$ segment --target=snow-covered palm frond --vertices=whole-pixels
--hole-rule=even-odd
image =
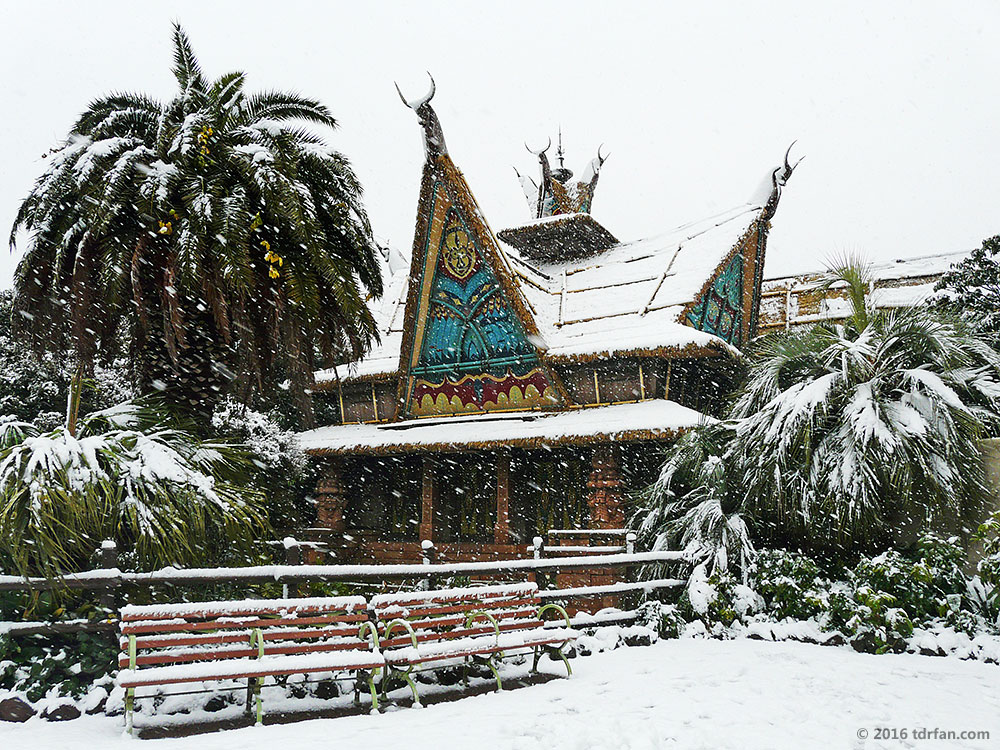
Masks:
[[[730,438],[710,453],[697,448],[718,438],[718,427],[705,427],[677,442],[638,525],[654,543],[660,539],[686,546],[698,537],[691,528],[722,545],[723,532],[737,538],[740,528],[725,529],[724,520],[737,510],[752,520],[756,534],[788,546],[859,548],[893,543],[892,529],[906,518],[920,524],[936,517],[972,514],[984,503],[986,493],[979,439],[1000,427],[1000,356],[962,320],[928,308],[883,312],[872,309],[862,292],[868,288],[865,269],[840,267],[830,274],[830,282],[850,285],[851,313],[843,323],[823,322],[804,330],[767,335],[758,341],[750,355],[747,380],[728,410]]]
[[[213,371],[240,372],[239,390],[247,394],[289,371],[302,408],[308,407],[304,388],[315,365],[316,348],[289,343],[308,340],[307,331],[323,330],[322,357],[362,356],[378,333],[365,300],[382,292],[376,249],[361,197],[362,189],[347,160],[301,121],[332,127],[337,124],[324,104],[299,94],[274,91],[244,95],[245,74],[236,71],[207,81],[183,30],[174,26],[174,71],[180,91],[164,104],[140,94],[118,93],[93,101],[61,148],[54,151],[17,215],[10,242],[24,229],[31,241],[17,271],[18,309],[32,314],[17,323],[38,345],[61,353],[70,347],[112,357],[123,342],[122,329],[134,332],[140,381],[187,382],[201,375],[185,375],[209,361],[225,365]],[[204,352],[184,344],[190,327],[197,327]],[[224,391],[224,381],[205,393]]]
[[[127,404],[84,417],[75,436],[63,427],[44,433],[29,425],[10,423],[0,424],[0,553],[18,573],[56,575],[81,567],[100,540],[112,537],[134,552],[141,566],[154,566],[210,559],[215,545],[223,541],[237,551],[244,549],[267,527],[260,494],[237,481],[248,468],[248,453],[239,445],[199,442],[184,432],[160,426],[163,417],[150,409]]]

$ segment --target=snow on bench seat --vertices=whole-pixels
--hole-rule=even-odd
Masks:
[[[566,628],[539,628],[532,630],[525,630],[513,632],[501,632],[499,636],[494,633],[482,636],[421,643],[417,648],[411,646],[385,651],[384,656],[388,665],[407,664],[417,664],[444,659],[463,657],[467,655],[487,654],[564,643],[579,637],[580,632]]]
[[[348,671],[380,668],[386,664],[380,653],[371,651],[339,651],[330,653],[282,656],[259,659],[246,658],[146,668],[141,670],[123,670],[119,672],[118,683],[123,687],[132,687],[270,676],[319,672]]]

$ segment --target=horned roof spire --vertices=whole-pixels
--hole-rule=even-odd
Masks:
[[[436,86],[433,78],[428,70],[427,74],[430,80],[430,89],[423,97],[410,101],[405,98],[397,83],[396,88],[400,98],[406,106],[415,111],[423,130],[424,138],[425,156],[429,159],[448,154],[442,128],[437,115],[430,103],[436,91]]]
[[[538,158],[541,172],[539,183],[530,177],[518,175],[535,219],[558,215],[578,213],[590,213],[601,167],[607,158],[599,147],[597,157],[591,160],[579,181],[572,181],[574,173],[564,166],[565,153],[563,147],[560,126],[558,134],[558,143],[556,155],[559,162],[558,168],[552,169],[547,154],[552,144],[550,137],[545,148],[536,150],[525,144],[526,149]]]

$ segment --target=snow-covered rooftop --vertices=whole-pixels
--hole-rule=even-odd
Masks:
[[[580,444],[596,441],[670,439],[708,419],[698,412],[668,400],[649,400],[644,402],[585,408],[555,413],[537,412],[519,412],[413,420],[393,423],[336,425],[315,429],[298,435],[299,446],[312,454],[364,453],[415,450],[458,450],[474,448],[491,448],[501,444],[510,447],[538,447],[560,444]]]
[[[537,343],[552,361],[594,356],[598,358],[711,348],[737,356],[739,351],[716,336],[696,330],[681,321],[685,306],[694,300],[715,271],[754,224],[763,206],[750,202],[698,222],[688,223],[662,235],[619,244],[599,256],[561,263],[531,263],[515,250],[501,244],[501,250],[538,326],[541,338]],[[393,375],[398,370],[410,265],[400,252],[392,248],[384,265],[386,292],[374,311],[382,339],[365,359],[315,373],[319,386],[332,381]]]
[[[779,328],[844,318],[849,314],[850,304],[842,292],[841,286],[836,285],[827,293],[818,291],[825,275],[821,271],[769,278],[763,281],[760,314],[760,330],[765,331]],[[873,287],[870,298],[875,307],[882,309],[891,308],[914,307],[925,302],[933,295],[936,282],[949,268],[968,257],[968,250],[875,263],[870,268],[873,280]]]

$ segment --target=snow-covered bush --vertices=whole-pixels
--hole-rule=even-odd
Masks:
[[[77,635],[0,637],[0,690],[24,694],[28,701],[37,701],[54,691],[57,695],[78,698],[90,691],[95,683],[114,671],[119,650],[114,639],[102,634],[81,633]]]
[[[41,429],[52,429],[64,420],[69,384],[74,374],[71,359],[45,354],[36,354],[22,341],[15,340],[9,330],[13,306],[13,293],[9,290],[0,290],[0,418],[10,418],[33,423]],[[81,410],[85,412],[105,408],[132,398],[134,394],[128,379],[124,360],[109,366],[95,364],[92,377],[87,380],[82,395]]]
[[[747,524],[741,511],[742,503],[735,477],[727,470],[725,455],[734,438],[732,424],[715,423],[687,433],[678,441],[661,470],[659,477],[643,499],[644,508],[632,517],[631,524],[638,530],[640,543],[652,550],[684,550],[690,560],[708,565],[709,573],[723,575],[730,570],[745,571],[752,558],[753,549]],[[668,572],[661,566],[648,566],[644,572],[649,577],[661,577]]]
[[[862,556],[855,565],[828,577],[814,559],[796,551],[770,550],[758,552],[745,585],[729,573],[708,573],[705,563],[697,566],[676,604],[650,603],[642,611],[643,623],[661,618],[660,636],[675,637],[696,633],[719,637],[785,633],[789,637],[806,637],[814,642],[847,641],[857,650],[873,653],[912,651],[946,652],[945,643],[966,643],[968,654],[981,654],[983,659],[1000,652],[1000,621],[988,603],[994,591],[991,583],[963,574],[964,553],[956,540],[925,536],[914,549],[906,553],[891,550],[872,557]],[[928,647],[931,642],[941,645],[940,649]]]
[[[979,439],[1000,428],[1000,354],[962,320],[926,307],[888,311],[876,311],[870,304],[871,279],[864,264],[848,263],[829,272],[827,284],[845,286],[852,307],[846,319],[764,336],[750,352],[747,381],[731,404],[726,421],[702,426],[679,441],[669,454],[661,476],[633,522],[652,543],[713,550],[713,570],[733,561],[735,546],[741,561],[749,549],[748,529],[759,545],[820,550],[844,560],[860,552],[884,549],[898,542],[904,526],[941,519],[979,520],[988,497]]]
[[[316,481],[316,468],[297,444],[294,431],[282,423],[277,408],[263,413],[245,406],[230,398],[223,401],[214,413],[212,420],[213,432],[223,438],[234,440],[246,446],[256,468],[254,484],[264,494],[264,504],[271,526],[282,532],[292,532],[298,527],[312,524],[315,512],[309,498]]]
[[[1000,241],[1000,234],[985,239],[980,247],[975,250],[966,258],[946,272],[936,285],[936,304],[943,309],[949,309],[960,315],[978,330],[995,335],[1000,334]]]
[[[709,575],[704,563],[694,569],[689,584],[680,597],[677,610],[690,621],[694,619],[702,620],[710,631],[718,625],[729,626],[738,621],[744,622],[751,618],[762,606],[761,597],[749,586],[741,582],[729,572],[714,572]]]
[[[267,527],[261,509],[261,494],[242,482],[249,464],[245,449],[235,444],[200,441],[183,432],[164,426],[161,416],[149,408],[125,404],[80,418],[76,435],[61,426],[46,433],[27,423],[11,422],[0,425],[0,554],[3,567],[26,573],[56,575],[85,567],[92,552],[103,539],[115,539],[134,565],[144,567],[209,560],[248,549]]]
[[[816,562],[804,554],[783,550],[762,550],[756,555],[750,583],[763,600],[763,611],[776,620],[780,621],[786,618],[805,620],[821,615],[827,609],[827,590],[830,582],[824,578]]]

